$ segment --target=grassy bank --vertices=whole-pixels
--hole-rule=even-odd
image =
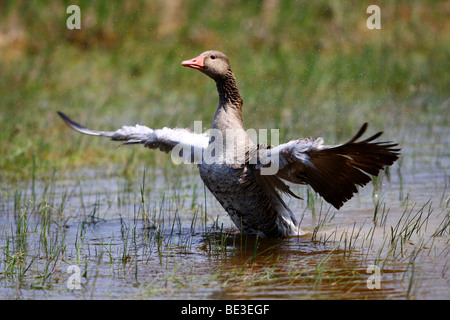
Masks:
[[[116,129],[122,125],[140,123],[155,128],[163,126],[191,126],[194,120],[202,120],[206,129],[209,125],[217,104],[214,84],[202,74],[181,67],[180,62],[208,49],[219,49],[229,56],[244,99],[244,115],[247,128],[280,128],[281,141],[306,135],[323,136],[331,142],[342,142],[365,121],[370,121],[373,130],[387,128],[401,132],[404,127],[449,125],[448,104],[450,81],[450,7],[446,1],[386,1],[381,4],[381,30],[369,30],[366,26],[368,4],[358,1],[344,2],[322,1],[268,1],[233,4],[225,1],[189,1],[134,1],[112,1],[38,1],[5,1],[0,4],[0,154],[0,179],[27,179],[32,174],[47,175],[56,170],[86,166],[104,166],[104,162],[117,164],[126,170],[133,170],[134,166],[167,161],[167,156],[135,148],[116,148],[100,139],[82,137],[68,130],[56,115],[57,110],[63,111],[82,123],[95,128]],[[79,4],[81,11],[81,30],[67,30],[66,25],[66,7],[71,4]]]

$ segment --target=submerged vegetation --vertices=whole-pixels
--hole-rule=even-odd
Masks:
[[[443,280],[447,279],[450,229],[448,204],[434,205],[435,197],[429,192],[431,199],[422,204],[405,202],[398,207],[394,204],[376,216],[369,210],[371,189],[362,193],[350,207],[351,217],[332,208],[319,198],[313,203],[298,203],[296,211],[305,210],[302,219],[303,227],[311,232],[304,236],[278,240],[248,237],[233,229],[230,220],[221,211],[214,199],[205,193],[197,176],[189,175],[174,179],[151,176],[144,170],[140,178],[134,183],[125,178],[104,177],[101,172],[93,173],[95,180],[79,181],[69,188],[67,181],[34,182],[36,193],[29,188],[18,189],[10,195],[4,192],[0,232],[0,280],[2,296],[32,298],[40,291],[51,297],[116,298],[126,297],[143,298],[218,298],[223,299],[248,298],[332,298],[361,299],[448,298],[448,285]],[[368,282],[372,273],[370,267],[379,268],[381,289],[369,289]],[[398,181],[377,190],[392,198],[398,190]],[[70,289],[73,266],[77,267],[80,283],[79,289]],[[316,218],[310,215],[309,208],[316,206]],[[306,197],[307,190],[300,190],[300,196]]]
[[[0,298],[223,298],[334,298],[361,299],[450,298],[448,264],[450,228],[449,165],[450,48],[449,5],[444,1],[385,1],[381,5],[381,30],[366,29],[366,4],[356,1],[258,1],[230,5],[227,1],[211,0],[206,7],[203,1],[108,1],[42,2],[4,1],[0,3],[0,181]],[[345,142],[363,122],[370,122],[369,131],[385,130],[383,137],[401,144],[402,158],[337,212],[309,188],[294,186],[295,192],[305,200],[290,203],[308,235],[273,241],[244,236],[232,228],[229,218],[201,183],[194,166],[174,166],[166,154],[128,146],[115,148],[113,143],[69,131],[55,113],[60,109],[88,127],[108,130],[137,123],[153,127],[190,127],[195,120],[202,120],[206,131],[217,106],[215,87],[206,79],[180,67],[180,62],[210,48],[220,50],[229,56],[244,99],[244,120],[247,128],[279,128],[280,142],[304,136],[323,136],[327,144]],[[66,29],[67,5],[78,4],[81,9],[81,30]],[[377,267],[381,273],[381,289],[369,289],[367,281]],[[78,275],[80,286],[74,289],[68,284]]]

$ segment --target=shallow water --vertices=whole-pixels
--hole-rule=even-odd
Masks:
[[[338,212],[319,198],[311,201],[305,187],[293,187],[305,201],[287,200],[308,234],[281,240],[269,240],[243,236],[237,231],[224,211],[204,187],[195,169],[174,167],[168,176],[161,171],[143,170],[130,180],[105,171],[87,170],[49,181],[2,187],[0,213],[0,297],[8,299],[73,299],[127,299],[134,298],[157,299],[417,299],[450,299],[449,260],[449,176],[447,171],[449,162],[448,141],[443,134],[429,157],[412,148],[404,150],[401,162],[394,165],[389,172],[364,188]],[[80,279],[79,287],[74,281]]]

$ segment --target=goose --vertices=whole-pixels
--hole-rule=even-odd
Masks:
[[[213,119],[210,133],[201,133],[182,128],[171,128],[153,129],[143,125],[124,126],[116,131],[97,131],[86,128],[59,111],[59,115],[69,127],[83,134],[106,137],[124,144],[141,144],[148,148],[175,153],[186,161],[196,163],[202,180],[208,189],[225,210],[241,233],[266,238],[281,238],[305,234],[293,212],[283,199],[283,195],[301,199],[290,188],[288,183],[308,185],[326,201],[338,209],[358,192],[357,186],[364,186],[388,166],[392,165],[399,157],[401,149],[397,148],[398,144],[391,142],[374,142],[383,132],[379,132],[364,140],[360,140],[369,125],[365,122],[354,137],[342,145],[324,145],[323,139],[302,138],[275,146],[254,143],[245,129],[242,116],[243,99],[240,94],[227,56],[220,51],[209,50],[192,59],[181,62],[182,66],[198,70],[215,81],[219,98],[219,103]]]

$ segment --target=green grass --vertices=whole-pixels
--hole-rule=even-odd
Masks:
[[[277,10],[265,10],[260,2],[243,2],[233,6],[221,1],[191,1],[175,11],[181,18],[170,18],[164,7],[169,1],[81,1],[82,30],[66,30],[66,7],[73,2],[29,2],[5,1],[0,4],[0,161],[0,291],[4,297],[35,297],[46,291],[50,296],[87,298],[135,296],[141,298],[211,297],[221,299],[257,297],[380,299],[421,297],[422,283],[427,289],[426,266],[434,265],[446,280],[447,265],[441,261],[448,247],[449,225],[447,181],[440,186],[448,166],[448,111],[450,79],[450,31],[448,23],[448,5],[443,1],[386,1],[381,4],[382,30],[369,31],[365,26],[367,4],[359,2],[308,2],[280,1]],[[386,139],[401,143],[403,155],[392,171],[379,177],[339,213],[309,189],[294,187],[305,202],[290,203],[311,233],[308,237],[275,241],[246,237],[228,228],[229,220],[195,175],[193,166],[173,166],[168,155],[135,147],[115,147],[114,143],[77,134],[65,126],[55,112],[61,110],[88,127],[108,130],[138,123],[157,128],[164,126],[191,127],[194,120],[202,120],[206,131],[218,104],[214,83],[199,72],[181,67],[180,62],[211,48],[228,54],[244,99],[244,120],[247,128],[280,128],[280,142],[304,136],[324,136],[326,143],[340,143],[349,138],[367,120],[370,132],[384,129]],[[382,267],[384,290],[376,292],[365,288],[366,269],[371,263]],[[75,264],[81,268],[82,290],[68,292],[66,267]],[[361,207],[368,212],[355,223],[351,215]],[[417,178],[418,173],[427,175],[436,186]]]
[[[0,28],[2,37],[0,55],[0,97],[0,118],[2,129],[0,137],[0,170],[2,179],[25,179],[34,169],[38,175],[45,175],[53,169],[86,166],[104,166],[105,161],[116,164],[128,172],[144,161],[150,165],[168,160],[164,155],[124,148],[117,150],[100,139],[81,137],[68,130],[56,115],[56,110],[62,110],[83,124],[96,128],[115,129],[125,124],[141,123],[154,128],[165,126],[190,127],[194,120],[202,120],[207,130],[217,105],[215,87],[211,80],[199,73],[181,67],[179,62],[212,48],[224,51],[230,57],[244,100],[244,119],[248,128],[280,128],[281,141],[302,136],[324,136],[328,141],[337,142],[348,138],[364,121],[370,121],[372,130],[391,128],[401,129],[417,123],[427,126],[448,124],[448,117],[440,117],[448,108],[444,101],[448,98],[450,41],[445,2],[438,1],[386,2],[381,5],[382,29],[371,31],[366,28],[366,4],[358,2],[345,3],[322,1],[312,3],[281,1],[276,10],[265,10],[259,2],[241,3],[236,6],[213,0],[207,7],[202,1],[191,1],[176,12],[183,18],[171,20],[161,3],[132,0],[124,3],[99,1],[95,3],[80,1],[82,29],[68,31],[65,26],[67,2],[27,2],[5,1],[0,10]]]
[[[69,188],[67,181],[61,184],[55,179],[42,182],[38,180],[3,195],[5,206],[0,226],[0,291],[4,297],[18,297],[17,292],[28,298],[43,290],[50,296],[92,298],[119,297],[159,298],[205,297],[223,299],[234,299],[254,297],[320,299],[400,299],[420,297],[428,287],[427,280],[437,275],[422,270],[432,263],[445,279],[446,265],[441,262],[446,255],[449,232],[448,204],[444,203],[393,202],[373,219],[374,213],[358,214],[350,224],[345,214],[331,209],[316,197],[314,203],[295,204],[296,212],[313,205],[317,208],[315,218],[308,214],[302,226],[312,231],[308,236],[277,240],[248,237],[228,227],[231,221],[219,217],[221,213],[209,203],[214,200],[192,186],[199,182],[194,176],[162,179],[143,170],[141,177],[131,182],[125,177],[104,177],[100,171],[94,179],[78,181]],[[372,291],[366,288],[367,266],[378,265],[383,274],[381,291]],[[79,266],[82,277],[80,290],[67,290],[66,285],[69,275],[65,270],[72,265]],[[386,188],[383,184],[376,187],[380,194],[396,197],[398,184]],[[432,199],[439,199],[442,195],[436,194]],[[304,197],[308,189],[299,194]],[[371,190],[367,190],[369,202]]]

